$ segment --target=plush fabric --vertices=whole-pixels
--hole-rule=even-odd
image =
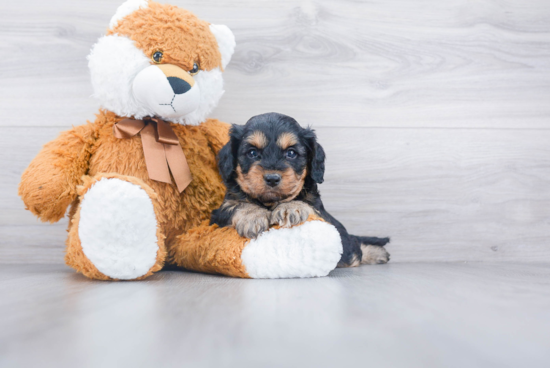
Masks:
[[[235,39],[229,28],[223,25],[214,25],[200,19],[190,12],[172,5],[162,4],[151,1],[129,0],[121,5],[112,20],[107,35],[98,40],[88,57],[94,95],[99,100],[102,107],[115,113],[120,116],[132,116],[138,119],[151,115],[163,116],[165,120],[181,124],[197,125],[205,121],[223,94],[223,85],[222,70],[231,58],[235,47]],[[164,53],[162,63],[175,65],[187,71],[192,70],[194,62],[198,64],[201,71],[194,77],[200,97],[200,104],[192,113],[177,116],[162,115],[164,110],[154,110],[159,105],[144,105],[135,100],[133,90],[133,82],[137,75],[150,65],[152,53],[160,50]]]
[[[141,280],[162,269],[166,263],[192,270],[238,277],[295,277],[322,276],[336,266],[337,259],[329,266],[330,254],[341,252],[341,245],[332,241],[332,232],[319,222],[304,225],[303,230],[275,229],[255,241],[240,237],[234,229],[207,225],[211,212],[222,204],[225,188],[217,168],[216,155],[229,139],[229,125],[207,117],[223,94],[222,71],[229,61],[235,46],[235,40],[229,28],[202,21],[189,12],[170,5],[162,5],[151,1],[129,0],[120,6],[112,20],[107,35],[99,39],[88,57],[94,94],[103,107],[92,122],[72,128],[45,145],[22,175],[19,192],[27,208],[42,221],[57,222],[68,211],[69,222],[66,263],[89,278],[104,280]],[[158,182],[150,179],[145,162],[141,137],[137,135],[127,139],[117,139],[113,133],[113,125],[126,118],[140,119],[146,116],[154,116],[169,122],[183,149],[193,180],[181,194],[174,183]],[[169,70],[183,78],[200,93],[200,103],[194,104],[184,91],[174,90],[171,82],[161,79],[169,77],[162,70]],[[156,98],[164,93],[182,96],[170,114],[157,106],[161,103]],[[138,88],[142,91],[150,85],[156,93],[136,100],[134,86],[140,83],[140,72],[146,82]],[[160,64],[151,59],[151,54],[160,49],[164,54]],[[200,64],[200,71],[187,74],[195,63]],[[323,238],[328,241],[316,248],[315,243]],[[279,241],[285,242],[278,250]],[[248,255],[243,263],[242,254]]]
[[[178,137],[194,179],[181,195],[174,185],[154,181],[149,179],[144,159],[141,140],[139,136],[128,139],[118,139],[113,136],[112,128],[114,123],[122,119],[114,113],[102,110],[95,121],[62,133],[57,139],[47,144],[23,173],[19,192],[27,207],[43,221],[55,222],[62,218],[71,202],[77,210],[68,212],[72,222],[77,216],[79,205],[77,186],[84,184],[83,175],[93,177],[107,173],[115,173],[147,185],[157,198],[159,215],[157,219],[160,231],[166,238],[167,249],[178,245],[175,241],[176,237],[198,226],[204,221],[210,219],[210,213],[221,204],[225,190],[216,163],[216,153],[227,142],[229,125],[216,120],[210,119],[198,126],[170,124]],[[68,252],[67,263],[93,278],[105,279],[107,275],[98,276],[97,269],[92,271],[89,264]],[[81,245],[75,245],[76,239],[68,239],[68,249],[81,249]],[[71,235],[76,236],[77,231],[71,226]]]
[[[140,8],[146,8],[149,4],[149,0],[128,0],[119,6],[115,14],[111,19],[109,25],[111,29],[117,25],[119,21],[121,21],[125,17],[132,13],[136,10]]]
[[[90,69],[91,79],[94,90],[93,96],[99,100],[102,107],[115,113],[120,116],[132,116],[138,119],[152,115],[158,115],[153,106],[140,104],[134,96],[134,80],[138,74],[151,66],[151,60],[139,49],[132,40],[125,36],[116,35],[102,36],[93,47],[88,57],[88,65]],[[194,78],[200,97],[200,102],[196,110],[188,114],[180,116],[163,116],[165,120],[180,124],[197,125],[203,122],[215,107],[224,93],[222,72],[219,66],[207,71],[202,69]],[[229,60],[234,48],[234,39],[231,34],[228,41],[224,41],[226,52],[224,58]],[[157,112],[162,114],[162,110]],[[169,108],[167,111],[172,112]]]
[[[233,34],[227,26],[223,25],[210,24],[210,29],[216,38],[221,55],[222,69],[226,67],[230,60],[230,55],[232,55],[236,45],[235,39]]]
[[[169,263],[188,269],[208,273],[219,273],[234,277],[249,278],[247,271],[241,261],[241,254],[250,239],[243,238],[238,235],[234,229],[230,228],[219,228],[215,225],[210,227],[207,220],[202,225],[187,232],[176,239],[178,245],[170,249],[168,256]]]
[[[150,1],[148,8],[140,8],[120,20],[116,26],[108,30],[107,35],[115,34],[128,37],[135,42],[136,47],[143,51],[146,56],[150,57],[155,51],[160,50],[164,52],[164,63],[177,65],[186,70],[192,70],[194,62],[198,62],[202,70],[210,70],[221,66],[222,59],[216,38],[209,28],[209,23],[196,17],[193,13],[172,5],[162,4]]]
[[[106,261],[113,271],[112,263],[118,260],[125,259],[126,254],[116,254],[120,257],[112,257],[115,253],[99,244],[92,244],[92,246],[101,248],[105,251],[102,255],[95,252],[94,256],[100,260],[98,266],[86,254],[82,246],[80,230],[81,210],[80,200],[76,200],[71,207],[69,214],[70,221],[68,230],[69,234],[66,244],[67,246],[65,258],[65,262],[79,272],[90,278],[102,280],[133,279],[141,280],[162,269],[166,257],[165,238],[157,221],[164,219],[158,201],[158,197],[152,188],[138,178],[116,174],[99,174],[94,177],[82,176],[82,184],[77,187],[78,196],[85,202],[87,192],[99,182],[106,180],[115,180],[119,182],[123,182],[138,188],[146,194],[151,202],[156,220],[154,224],[156,228],[155,236],[156,244],[156,257],[149,256],[145,260],[155,259],[150,268],[145,273],[133,276],[129,273],[124,274],[121,269],[114,269],[115,273],[107,272],[100,264]],[[133,250],[130,243],[125,238],[126,249],[117,245],[118,250],[127,251]],[[105,209],[100,216],[109,215]],[[134,230],[131,228],[126,228],[121,231]],[[120,227],[124,227],[125,223],[119,223]],[[121,235],[114,234],[113,239]],[[125,263],[126,268],[131,265]],[[98,267],[104,271],[100,271]]]
[[[42,221],[57,222],[64,216],[67,208],[76,198],[77,194],[76,188],[82,177],[88,170],[92,146],[96,139],[94,126],[89,124],[76,127],[63,133],[55,140],[46,144],[39,154],[24,172],[19,187],[19,194],[28,209]]]
[[[91,80],[94,92],[93,97],[99,100],[102,107],[114,112],[120,116],[135,116],[139,119],[154,112],[147,106],[139,105],[133,94],[133,80],[139,72],[151,65],[151,60],[141,50],[137,48],[132,40],[125,36],[112,35],[101,37],[92,48],[88,58],[88,65],[90,70]]]
[[[334,269],[335,265],[340,259],[342,252],[342,245],[340,236],[335,227],[314,216],[310,216],[309,221],[300,226],[295,226],[291,228],[273,228],[263,233],[256,239],[252,239],[242,252],[242,262],[249,276],[253,278],[297,278],[325,276]]]
[[[83,251],[86,256],[96,267],[102,273],[114,279],[134,279],[146,274],[155,264],[159,248],[157,236],[157,223],[152,201],[148,193],[138,185],[116,178],[101,178],[81,197],[80,210],[80,219],[78,233]]]

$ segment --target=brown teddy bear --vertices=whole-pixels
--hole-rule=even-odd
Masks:
[[[297,227],[272,229],[253,240],[240,237],[234,229],[207,225],[211,212],[221,205],[225,190],[216,163],[216,154],[228,140],[229,125],[206,117],[217,104],[223,92],[222,72],[231,58],[235,45],[234,36],[227,26],[209,24],[186,10],[145,0],[129,0],[121,5],[112,19],[106,35],[94,45],[88,58],[94,94],[103,105],[94,122],[75,127],[47,144],[23,173],[19,193],[28,209],[43,221],[55,222],[64,217],[68,207],[70,220],[65,261],[70,266],[92,279],[142,279],[170,264],[193,270],[239,277],[267,278],[323,276],[335,268],[340,258],[342,247],[337,229],[315,217]]]

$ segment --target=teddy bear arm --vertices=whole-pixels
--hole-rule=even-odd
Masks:
[[[215,119],[210,119],[200,125],[201,130],[206,137],[212,150],[217,155],[219,151],[229,140],[229,130],[232,125],[220,121]]]
[[[94,140],[91,125],[82,125],[65,132],[61,133],[59,137],[45,145],[23,173],[19,187],[19,194],[28,209],[42,221],[57,222],[63,217],[70,203],[74,201],[77,195],[76,187],[80,182],[82,177],[88,170],[92,144]]]

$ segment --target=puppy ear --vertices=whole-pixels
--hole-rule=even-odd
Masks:
[[[312,157],[311,168],[311,176],[314,181],[319,184],[323,183],[324,179],[325,165],[325,153],[323,148],[316,141],[315,143]]]
[[[231,142],[229,142],[218,152],[218,165],[219,171],[223,181],[226,183],[229,179],[235,168],[234,163],[232,152]]]
[[[219,171],[223,181],[226,183],[229,181],[236,167],[236,165],[238,150],[239,145],[242,138],[242,134],[243,126],[236,125],[234,124],[231,128],[229,133],[230,137],[230,141],[219,151],[218,156],[218,165]]]
[[[325,154],[324,150],[321,145],[317,144],[317,138],[314,130],[308,127],[307,129],[304,129],[304,137],[307,143],[309,152],[308,154],[310,163],[310,170],[309,174],[315,183],[322,184],[324,180],[325,164]]]

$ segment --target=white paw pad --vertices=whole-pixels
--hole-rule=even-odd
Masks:
[[[85,194],[80,205],[80,218],[78,230],[83,252],[99,271],[107,276],[117,279],[133,279],[145,275],[155,264],[158,250],[157,237],[157,223],[152,201],[147,193],[140,186],[115,178],[103,178],[95,183]]]
[[[340,235],[334,226],[321,221],[311,221],[295,227],[289,228],[272,229],[263,233],[256,239],[251,240],[242,252],[242,261],[250,278],[300,278],[325,276],[336,267],[342,253],[342,245]]]

